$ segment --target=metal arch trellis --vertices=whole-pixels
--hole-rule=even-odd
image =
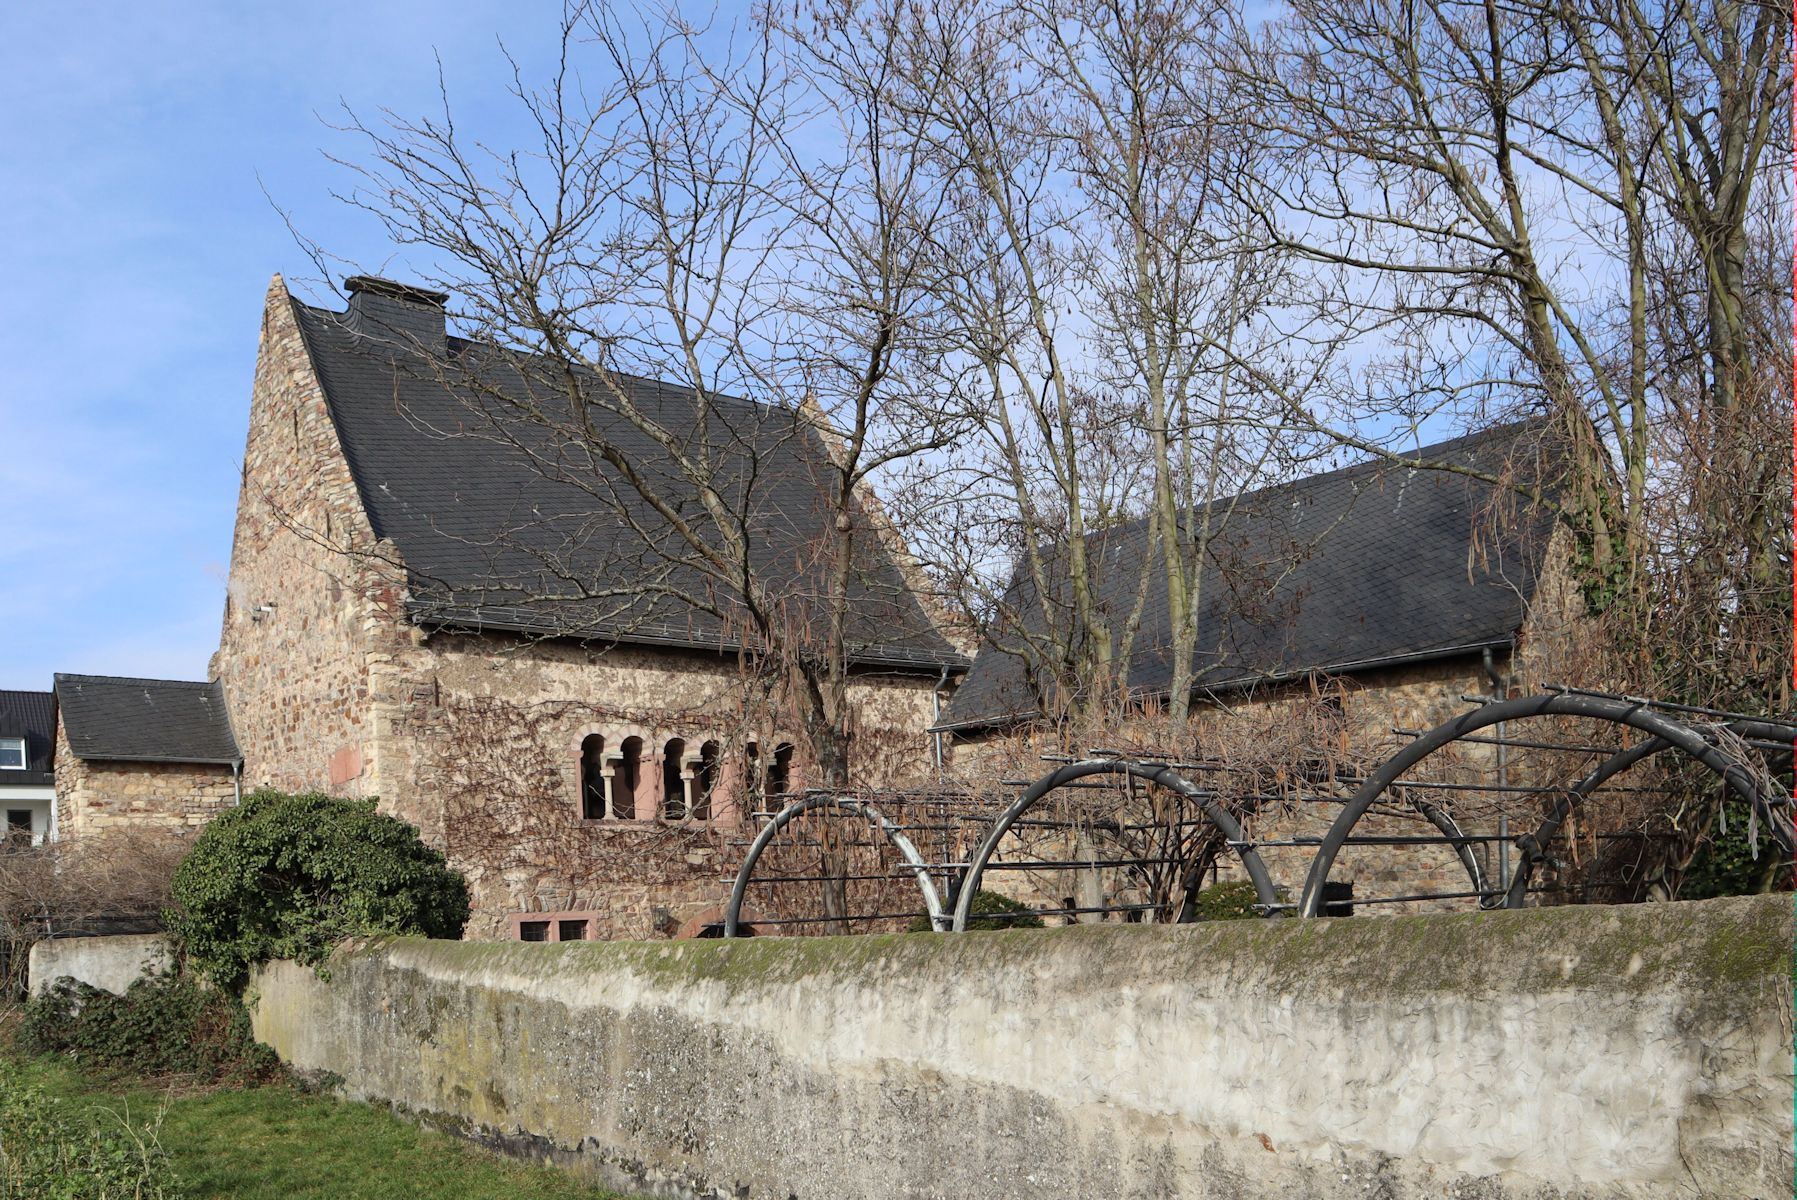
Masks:
[[[964,933],[984,874],[1003,839],[1026,813],[1055,790],[1083,778],[1099,775],[1118,775],[1144,779],[1196,802],[1205,818],[1221,832],[1236,851],[1263,907],[1278,904],[1277,891],[1257,851],[1245,841],[1239,822],[1211,793],[1197,787],[1166,764],[1123,758],[1090,758],[1061,765],[1033,783],[997,818],[972,855],[958,890],[951,931]]]
[[[824,792],[809,793],[775,812],[749,843],[725,910],[724,937],[740,936],[746,899],[759,862],[794,820],[813,812],[841,812],[864,820],[903,860],[895,875],[909,875],[915,880],[931,927],[938,931],[965,930],[971,905],[987,868],[1012,869],[1016,864],[991,862],[1003,839],[1029,811],[1054,792],[1087,777],[1106,775],[1141,779],[1163,787],[1196,804],[1204,822],[1213,826],[1243,865],[1261,906],[1277,906],[1279,897],[1271,877],[1234,815],[1211,794],[1180,775],[1169,763],[1106,756],[1060,764],[1032,783],[995,818],[978,818],[988,826],[975,851],[966,861],[951,861],[947,839],[939,846],[941,862],[928,862],[905,831],[911,827],[887,817],[879,806],[865,799]],[[946,911],[943,899],[946,890],[958,901],[956,914]],[[1448,835],[1455,832],[1450,819],[1443,815],[1433,817]],[[829,924],[838,919],[815,916],[808,923]],[[785,918],[779,924],[806,923],[806,919]],[[1083,861],[1068,861],[1067,869],[1081,869]],[[910,804],[917,800],[894,795],[895,802]],[[826,882],[821,873],[812,882]]]
[[[784,828],[798,817],[810,812],[831,809],[862,817],[896,849],[917,881],[927,915],[934,929],[944,929],[946,920],[939,893],[930,874],[929,866],[900,827],[884,815],[876,805],[864,800],[823,792],[809,793],[779,810],[750,843],[734,884],[725,915],[723,937],[737,937],[743,902],[756,865],[764,852]]]
[[[855,878],[914,879],[932,930],[965,932],[986,871],[1054,865],[993,860],[1017,825],[1066,824],[1030,819],[1028,813],[1059,789],[1096,775],[1140,779],[1167,789],[1197,806],[1200,822],[1214,827],[1240,862],[1263,914],[1320,915],[1331,903],[1324,887],[1341,851],[1350,844],[1448,848],[1470,881],[1472,890],[1352,899],[1352,903],[1394,903],[1476,897],[1480,907],[1522,907],[1548,848],[1571,817],[1614,777],[1667,750],[1679,750],[1721,780],[1727,790],[1747,803],[1787,858],[1797,850],[1789,792],[1744,757],[1749,741],[1775,752],[1760,758],[1787,772],[1797,738],[1797,722],[1569,688],[1551,688],[1547,694],[1481,703],[1479,707],[1420,734],[1368,776],[1340,780],[1358,788],[1349,798],[1337,793],[1302,797],[1344,806],[1323,837],[1257,841],[1245,835],[1238,814],[1174,768],[1221,769],[1216,763],[1179,763],[1093,751],[1078,761],[1061,761],[997,814],[950,816],[938,806],[935,825],[897,822],[870,799],[833,793],[810,792],[772,815],[750,844],[734,885],[724,921],[725,937],[738,936],[744,901],[759,860],[792,821],[810,812],[834,811],[858,818],[902,860],[887,874]],[[1605,755],[1568,786],[1504,786],[1443,782],[1404,777],[1431,756],[1459,741],[1507,747]],[[1475,792],[1520,793],[1547,809],[1533,833],[1476,837],[1463,832],[1451,808],[1410,795],[1416,789],[1445,788]],[[1648,736],[1632,747],[1569,745],[1508,736],[1508,723],[1555,717],[1584,718],[1636,730]],[[1258,849],[1273,845],[1315,848],[1297,905],[1283,902]],[[1376,805],[1396,794],[1436,831],[1428,836],[1358,836],[1354,829]],[[972,853],[963,856],[944,835],[929,862],[906,831],[949,828],[956,819],[987,826]],[[1504,871],[1494,886],[1474,849],[1478,843],[1502,846]],[[930,799],[893,792],[890,803],[904,807],[956,803],[948,794]],[[831,918],[797,918],[775,923],[830,923]],[[1508,871],[1511,846],[1521,853],[1514,876]],[[1189,902],[1170,919],[1190,920]],[[1088,909],[1031,909],[1042,915]],[[1663,787],[1622,789],[1668,795]],[[1060,865],[1079,870],[1084,861],[1070,858]],[[1704,717],[1708,732],[1690,718]],[[1479,734],[1497,725],[1496,737]],[[1248,812],[1264,797],[1250,798]]]
[[[1442,748],[1486,728],[1515,721],[1560,716],[1588,718],[1627,726],[1650,735],[1641,744],[1614,754],[1567,790],[1536,834],[1524,840],[1525,856],[1503,899],[1508,907],[1520,907],[1532,869],[1542,860],[1542,850],[1569,814],[1609,778],[1664,750],[1678,748],[1720,778],[1725,786],[1753,808],[1787,856],[1797,849],[1786,794],[1767,795],[1750,767],[1693,727],[1668,715],[1654,701],[1595,692],[1557,689],[1546,694],[1493,702],[1436,726],[1387,760],[1359,789],[1322,839],[1308,873],[1298,909],[1299,916],[1316,916],[1321,909],[1330,869],[1360,820],[1391,787],[1404,785],[1400,776]],[[1736,714],[1717,712],[1719,720],[1762,731],[1773,730],[1789,738],[1797,728]]]

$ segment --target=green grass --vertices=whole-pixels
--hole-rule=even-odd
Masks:
[[[89,1083],[63,1064],[37,1058],[20,1064],[45,1088],[78,1103],[102,1106],[128,1118],[135,1128],[161,1114],[159,1140],[171,1157],[187,1200],[325,1200],[621,1200],[612,1194],[589,1187],[560,1171],[505,1160],[443,1133],[410,1123],[372,1106],[301,1093],[285,1085],[169,1097],[143,1090],[123,1090]]]

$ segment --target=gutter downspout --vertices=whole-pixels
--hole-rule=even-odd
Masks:
[[[1497,849],[1499,856],[1498,884],[1500,892],[1506,897],[1509,893],[1511,878],[1511,848],[1508,838],[1508,814],[1500,814]],[[1494,697],[1498,700],[1508,700],[1511,680],[1508,675],[1499,673],[1495,666],[1491,647],[1486,647],[1482,654],[1484,670],[1493,687]],[[1504,721],[1495,724],[1497,782],[1501,795],[1507,795],[1507,749]]]
[[[943,665],[937,682],[932,689],[932,716],[931,720],[934,764],[938,777],[942,775],[944,767],[942,732],[934,727],[939,723],[941,708],[941,690],[946,684],[949,673],[949,666]]]
[[[241,770],[244,760],[240,757],[231,761],[231,766],[234,795],[234,804],[240,807],[242,798],[241,789]]]

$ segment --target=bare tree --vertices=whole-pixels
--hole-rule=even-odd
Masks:
[[[1186,712],[1195,672],[1202,571],[1214,567],[1208,547],[1231,515],[1223,496],[1275,475],[1298,441],[1267,421],[1268,405],[1233,386],[1234,360],[1211,349],[1216,341],[1252,357],[1257,315],[1278,279],[1278,255],[1254,244],[1226,180],[1252,166],[1253,145],[1211,120],[1215,79],[1200,48],[1216,32],[1212,7],[1184,0],[1127,3],[1023,0],[978,9],[920,6],[911,39],[921,78],[949,78],[916,117],[938,147],[938,167],[957,218],[941,230],[966,379],[959,395],[979,431],[930,497],[933,511],[914,513],[995,642],[1022,657],[1040,712],[1076,722],[1088,710],[1125,700],[1149,594],[1166,589],[1170,645],[1151,647],[1174,663],[1171,705]],[[1117,539],[1141,536],[1156,543],[1127,582],[1116,579]]]
[[[894,16],[873,7],[816,6],[804,37],[773,21],[756,21],[734,41],[665,13],[632,27],[606,5],[573,3],[563,13],[558,70],[539,86],[514,66],[514,95],[536,136],[532,145],[495,151],[455,124],[447,94],[439,117],[349,122],[365,149],[344,162],[358,178],[345,200],[376,215],[394,241],[424,251],[427,280],[456,296],[470,351],[428,364],[462,406],[452,417],[414,413],[436,436],[484,438],[563,490],[565,538],[526,537],[548,514],[523,510],[493,536],[494,597],[542,616],[541,635],[562,636],[652,622],[657,597],[672,597],[713,618],[716,636],[757,664],[825,787],[847,782],[853,725],[847,694],[852,666],[890,632],[896,593],[857,613],[881,586],[894,541],[868,490],[870,478],[953,437],[953,426],[926,408],[922,383],[938,290],[928,246],[940,199],[927,194],[920,168],[925,151],[891,115],[899,54]],[[595,565],[580,527],[620,523],[631,532],[629,562]],[[815,510],[797,516],[773,498],[796,474],[812,486]]]
[[[1188,715],[1193,690],[1205,569],[1212,566],[1211,539],[1224,531],[1235,508],[1227,496],[1266,478],[1276,463],[1298,447],[1254,393],[1235,394],[1232,357],[1209,352],[1212,341],[1259,362],[1257,311],[1278,293],[1281,253],[1254,241],[1232,180],[1257,170],[1257,145],[1238,125],[1216,120],[1224,78],[1211,67],[1206,47],[1220,32],[1217,6],[1200,0],[1049,0],[1028,6],[1042,37],[1035,59],[1057,99],[1056,131],[1072,181],[1087,201],[1079,231],[1087,286],[1100,305],[1093,350],[1107,382],[1139,405],[1153,459],[1151,511],[1159,542],[1170,623],[1168,712],[1176,721]]]
[[[1555,499],[1577,540],[1586,595],[1594,612],[1620,601],[1640,613],[1666,573],[1668,466],[1737,480],[1726,503],[1693,520],[1730,563],[1713,562],[1728,607],[1763,593],[1790,556],[1781,461],[1748,462],[1735,431],[1756,424],[1744,399],[1788,411],[1789,356],[1749,330],[1789,327],[1789,296],[1754,280],[1749,230],[1775,228],[1790,199],[1781,168],[1790,161],[1790,13],[1782,7],[1721,0],[1544,0],[1498,6],[1493,0],[1293,0],[1281,18],[1258,32],[1239,16],[1231,69],[1240,120],[1280,149],[1281,172],[1243,188],[1275,243],[1312,264],[1311,298],[1292,297],[1293,324],[1325,354],[1345,360],[1333,393],[1283,391],[1293,413],[1369,449],[1394,416],[1407,428],[1444,413],[1462,421],[1517,408],[1550,412],[1570,453]],[[1770,251],[1789,277],[1788,234],[1776,233]],[[1784,387],[1753,389],[1744,382],[1773,375]]]

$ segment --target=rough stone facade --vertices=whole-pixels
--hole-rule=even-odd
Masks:
[[[79,836],[129,828],[183,829],[201,826],[237,802],[237,787],[229,765],[87,760],[73,754],[59,723],[55,763],[59,837]]]
[[[277,276],[265,300],[220,646],[210,669],[226,690],[249,785],[367,795],[380,793],[381,763],[373,710],[374,678],[406,641],[398,619],[403,576],[394,557],[378,544],[361,506],[319,382],[312,370],[285,286]]]
[[[374,538],[282,280],[275,278],[265,303],[225,617],[212,672],[223,684],[244,759],[244,784],[380,797],[381,808],[411,822],[469,878],[475,904],[470,937],[515,937],[520,914],[580,912],[589,937],[664,937],[723,903],[733,879],[743,806],[752,801],[748,746],[761,766],[791,737],[753,716],[752,683],[730,655],[673,649],[596,646],[491,635],[427,633],[404,618],[405,569],[397,548]],[[858,782],[881,783],[928,766],[934,678],[867,675],[850,688],[857,723],[852,772]],[[600,819],[586,818],[582,752],[590,753],[613,800]],[[669,820],[662,806],[665,758],[678,738],[673,773],[696,809]],[[626,798],[624,747],[636,738],[638,787]],[[710,797],[704,796],[701,750],[716,746]],[[795,764],[786,786],[804,783]]]

